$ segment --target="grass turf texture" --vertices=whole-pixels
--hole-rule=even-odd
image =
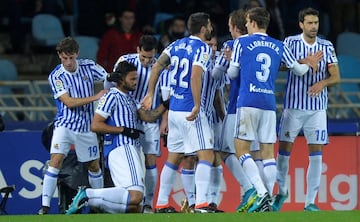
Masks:
[[[67,215],[22,215],[0,216],[0,222],[58,222],[62,221],[71,222],[117,222],[121,221],[136,222],[214,222],[226,222],[230,221],[253,222],[310,222],[314,221],[319,222],[334,222],[338,221],[345,222],[360,222],[360,211],[322,211],[320,212],[283,212],[279,213],[275,212],[265,213],[240,213],[206,214],[89,214]]]

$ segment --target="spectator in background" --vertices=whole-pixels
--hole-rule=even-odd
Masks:
[[[160,54],[163,50],[165,48],[172,42],[178,39],[185,37],[187,33],[186,26],[186,22],[184,17],[180,16],[174,16],[176,17],[172,18],[167,34],[161,36],[159,43],[158,51]]]
[[[139,40],[143,33],[137,29],[135,25],[135,11],[128,9],[124,9],[118,18],[119,23],[112,27],[107,31],[106,31],[101,40],[99,48],[97,55],[97,62],[105,68],[107,72],[111,72],[117,59],[122,55],[130,53],[135,53]]]

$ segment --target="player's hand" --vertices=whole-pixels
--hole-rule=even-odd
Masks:
[[[100,99],[103,95],[107,93],[109,90],[104,89],[102,90],[95,95],[96,100]]]
[[[308,95],[312,97],[316,97],[320,95],[322,91],[325,86],[325,82],[324,81],[320,81],[316,83],[310,87],[308,91]]]
[[[191,121],[195,120],[197,117],[200,110],[200,108],[196,106],[194,106],[189,116],[186,117],[186,120]]]
[[[168,125],[167,121],[161,121],[160,126],[160,135],[167,135],[168,133]]]
[[[317,72],[319,67],[319,63],[323,58],[323,51],[320,50],[315,53],[316,54],[309,53],[306,59],[307,60],[307,64],[315,71],[315,73]]]
[[[231,47],[226,47],[223,52],[223,57],[228,61],[232,60],[231,59],[231,56],[232,52],[230,48]]]
[[[124,128],[122,134],[133,139],[138,139],[140,136],[140,134],[144,134],[144,132],[140,130],[126,127],[122,127]]]
[[[152,105],[153,100],[153,96],[149,94],[146,94],[141,103],[142,108],[145,110],[150,110]]]

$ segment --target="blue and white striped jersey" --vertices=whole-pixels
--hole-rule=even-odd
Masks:
[[[106,124],[119,127],[137,128],[137,111],[140,106],[135,100],[132,95],[127,94],[121,91],[115,87],[112,87],[107,94],[104,95],[99,101],[97,108],[95,112],[105,118],[106,118]],[[137,139],[135,140],[126,136],[122,134],[105,134],[104,139],[104,151],[105,157],[112,150],[116,148],[125,144],[129,144],[139,146],[139,140]]]
[[[86,104],[82,106],[71,108],[62,103],[59,97],[66,93],[68,93],[71,98],[86,98],[94,95],[94,81],[103,81],[106,77],[107,73],[104,68],[94,62],[94,61],[86,59],[77,59],[77,68],[75,72],[71,73],[65,70],[62,64],[59,64],[50,74],[48,78],[51,88],[53,92],[57,108],[55,126],[63,126],[75,132],[90,132],[90,126],[94,113],[94,107],[93,103]]]
[[[219,52],[215,52],[215,58],[211,59],[211,63],[209,69],[204,73],[202,81],[201,100],[201,108],[206,114],[210,118],[211,122],[213,120],[212,116],[215,110],[213,104],[216,90],[221,88],[224,84],[225,80],[224,75],[219,79],[214,79],[211,74],[213,68],[215,64],[216,57],[220,57]]]
[[[137,67],[138,80],[137,87],[135,91],[129,92],[133,96],[136,101],[136,102],[140,103],[145,95],[146,95],[148,88],[148,84],[150,76],[151,69],[156,60],[154,58],[154,61],[147,67],[145,67],[141,64],[138,53],[133,53],[135,54],[129,54],[121,56],[118,60],[114,66],[114,70],[115,70],[119,62],[124,61],[126,61],[133,64]],[[155,107],[159,104],[155,104],[153,102],[153,107],[151,108],[157,108]],[[155,95],[154,98],[157,98],[158,95]],[[157,92],[157,90],[154,91]]]
[[[118,64],[122,61],[126,61],[133,64],[137,67],[138,80],[136,90],[128,93],[133,96],[134,98],[137,103],[141,103],[142,100],[145,96],[147,92],[149,83],[150,75],[152,67],[156,60],[154,59],[152,63],[149,66],[145,67],[141,64],[138,52],[133,54],[129,54],[121,56],[118,60],[114,66],[114,70],[115,70]],[[154,100],[151,108],[154,109],[160,104],[160,97],[159,80],[156,85]],[[146,123],[145,121],[139,120],[139,122]]]
[[[275,82],[281,62],[284,62],[288,68],[292,68],[296,61],[290,50],[281,41],[274,39],[263,33],[255,33],[245,37],[241,37],[235,40],[233,53],[230,65],[237,67],[240,67],[240,89],[237,103],[237,107],[253,107],[266,110],[276,110],[276,104],[274,92],[275,88]]]
[[[307,44],[303,38],[302,34],[288,37],[283,41],[285,43],[294,55],[297,60],[304,59],[309,53],[313,54],[320,50],[323,52],[323,59],[319,63],[319,69],[315,74],[312,68],[303,76],[298,76],[293,74],[289,71],[287,80],[284,103],[284,108],[306,110],[322,110],[327,109],[328,100],[327,87],[323,89],[319,96],[315,97],[310,97],[307,92],[313,84],[327,78],[327,68],[329,64],[336,63],[338,62],[333,44],[329,41],[317,37],[315,43],[312,45]]]
[[[199,38],[194,36],[190,36],[175,41],[168,46],[163,52],[169,56],[171,60],[170,70],[169,70],[171,78],[171,89],[170,106],[170,110],[177,111],[182,111],[191,112],[194,104],[191,88],[191,73],[193,65],[199,66],[203,69],[204,73],[210,65],[211,48],[204,42]]]
[[[240,84],[240,77],[239,75],[234,79],[230,79],[230,88],[229,97],[228,101],[227,114],[235,114],[236,112],[236,107],[238,95]],[[224,72],[226,72],[229,66],[229,62],[222,56],[219,56],[216,60],[215,67],[218,68]],[[234,40],[229,40],[225,42],[224,42],[222,47],[222,51],[226,49],[227,48],[231,48],[229,49],[233,50]]]

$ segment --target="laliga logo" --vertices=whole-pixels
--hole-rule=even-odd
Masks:
[[[184,198],[186,198],[185,190],[184,190],[181,177],[181,173],[179,172],[177,172],[175,181],[173,186],[172,191],[170,195],[170,200],[168,201],[171,201],[171,199],[179,206],[181,206],[181,203]],[[221,181],[221,188],[220,193],[218,197],[219,199],[218,201],[218,205],[220,205],[222,200],[223,194],[227,190],[226,185],[224,178],[222,178]]]

